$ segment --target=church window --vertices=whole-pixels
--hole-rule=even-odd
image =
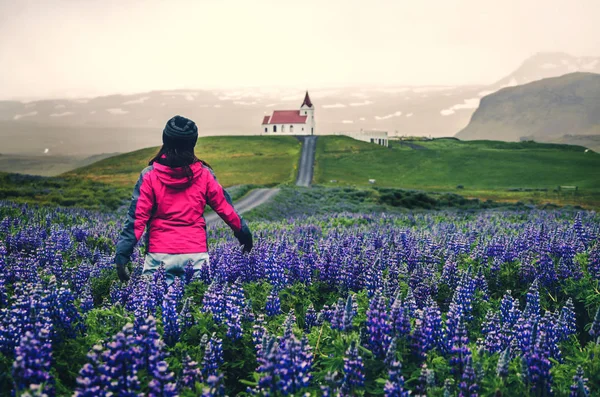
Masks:
[[[285,127],[283,124],[281,127],[281,131],[282,133],[285,132]]]
[[[263,132],[267,133],[268,132],[268,128],[265,127],[265,131]]]
[[[277,132],[277,127],[275,124],[273,127],[273,132]]]
[[[290,125],[290,132],[293,132],[293,125]]]

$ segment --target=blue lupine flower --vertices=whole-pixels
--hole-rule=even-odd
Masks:
[[[14,385],[14,390],[18,393],[26,390],[32,385],[44,385],[43,392],[51,396],[54,396],[54,380],[50,373],[52,356],[51,335],[51,325],[47,324],[46,326],[40,329],[37,336],[28,330],[21,338],[20,342],[15,351],[15,359],[13,366],[12,374]]]
[[[389,371],[389,378],[386,382],[384,386],[384,397],[408,397],[411,393],[404,388],[404,379],[401,373],[401,363],[398,361],[394,361],[391,365]]]
[[[77,386],[75,390],[74,397],[102,397],[107,396],[107,392],[105,389],[107,382],[106,376],[102,375],[100,367],[102,365],[101,358],[104,348],[100,345],[94,345],[87,355],[88,361],[81,369],[77,378]]]
[[[271,317],[280,314],[281,312],[280,300],[278,292],[275,288],[272,288],[267,298],[265,311],[266,311],[267,316]]]
[[[367,339],[366,343],[368,347],[375,356],[379,358],[384,358],[388,345],[391,339],[391,326],[389,321],[386,302],[384,296],[376,295],[372,300],[366,315],[366,331],[365,335]]]
[[[180,320],[177,311],[177,289],[174,284],[172,284],[162,302],[162,314],[163,330],[164,332],[163,337],[167,345],[172,347],[177,343],[181,334],[181,329]]]
[[[310,331],[311,328],[317,325],[317,314],[312,303],[311,302],[307,309],[305,315],[304,327],[305,331]]]
[[[195,320],[192,311],[192,299],[188,297],[184,301],[183,307],[179,315],[181,327],[181,330],[184,331],[190,328],[195,325]]]
[[[464,370],[462,374],[460,383],[459,384],[459,397],[477,397],[478,395],[477,390],[478,392],[479,387],[476,380],[475,373],[473,369],[472,362],[472,358],[469,356],[466,361]]]
[[[206,382],[207,386],[203,390],[202,397],[221,397],[225,396],[225,388],[223,382],[223,377],[222,373],[217,375],[212,375],[207,378]]]
[[[211,376],[219,376],[219,368],[223,361],[223,357],[222,340],[217,338],[215,334],[212,335],[206,346],[202,363],[202,374],[204,379],[207,379]]]
[[[236,340],[242,337],[242,328],[241,324],[242,316],[242,311],[244,303],[244,292],[238,278],[238,280],[229,287],[226,298],[226,313],[225,313],[227,329],[227,337]]]
[[[570,392],[569,397],[587,397],[591,396],[590,390],[587,384],[588,379],[584,377],[584,372],[581,366],[578,366],[576,373],[573,378],[573,383],[570,388]]]
[[[191,358],[187,354],[183,357],[182,364],[183,369],[181,376],[178,380],[178,390],[180,391],[183,389],[194,389],[196,383],[202,383],[202,374],[197,362],[191,360]]]
[[[211,313],[214,321],[218,324],[222,323],[225,317],[225,296],[224,292],[223,285],[217,282],[218,281],[213,281],[209,286],[205,294],[203,299],[203,303],[201,307],[201,311],[207,313]]]
[[[356,341],[352,341],[350,346],[346,352],[346,355],[344,359],[344,376],[341,385],[341,394],[344,396],[352,396],[358,390],[364,386],[365,377],[363,371],[363,362],[358,352]]]
[[[157,362],[156,368],[152,372],[153,379],[148,383],[149,389],[148,397],[173,397],[178,396],[176,385],[174,381],[175,377],[173,372],[169,372],[168,364],[165,361]]]

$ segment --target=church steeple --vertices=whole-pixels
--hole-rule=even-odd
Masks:
[[[311,101],[307,90],[305,96],[303,103],[302,103],[301,107],[302,109],[305,105],[306,106],[312,109],[313,105]]]

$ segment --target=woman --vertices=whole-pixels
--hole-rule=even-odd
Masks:
[[[233,207],[230,196],[220,185],[208,164],[195,157],[194,150],[198,136],[198,129],[193,121],[177,115],[168,121],[163,131],[163,147],[142,172],[135,187],[125,226],[121,234],[117,245],[115,261],[120,281],[127,282],[131,276],[127,266],[134,248],[147,226],[148,230],[148,248],[142,275],[152,274],[164,263],[168,283],[174,282],[175,277],[183,275],[186,265],[191,261],[195,272],[208,264],[206,225],[203,215],[206,204],[210,205],[221,218],[228,224],[243,247],[243,252],[250,252],[253,245],[252,235],[245,222]]]

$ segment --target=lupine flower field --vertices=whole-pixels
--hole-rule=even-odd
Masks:
[[[46,209],[0,202],[0,394],[26,396],[306,396],[589,396],[600,395],[600,217],[592,212],[543,211],[435,212],[400,215],[355,215],[345,214],[289,219],[282,222],[254,222],[255,248],[249,255],[242,254],[228,229],[209,228],[211,265],[194,275],[191,268],[169,286],[163,269],[149,280],[140,277],[144,248],[142,243],[133,254],[134,273],[127,285],[119,283],[111,260],[124,217],[72,209]]]

